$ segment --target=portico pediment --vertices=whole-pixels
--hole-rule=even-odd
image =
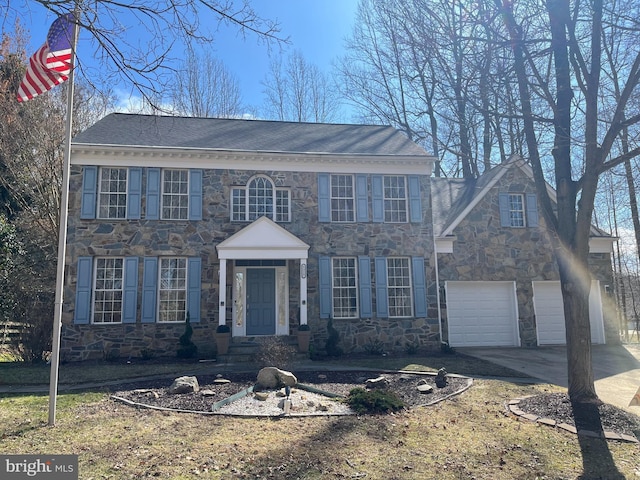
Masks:
[[[223,259],[304,259],[308,258],[309,245],[274,222],[266,217],[261,217],[217,245],[218,258]]]

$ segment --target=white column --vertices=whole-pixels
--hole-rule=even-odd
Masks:
[[[226,286],[227,272],[227,268],[226,259],[220,259],[219,276],[219,306],[218,321],[219,325],[226,325],[226,305],[225,305],[227,285]]]
[[[307,325],[307,259],[300,259],[300,325]]]

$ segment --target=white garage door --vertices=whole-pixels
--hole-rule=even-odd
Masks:
[[[520,342],[518,331],[518,315],[514,282],[445,282],[446,292],[449,343],[452,347],[475,346],[519,346]]]
[[[542,281],[533,283],[534,305],[536,318],[538,345],[557,345],[566,343],[563,303],[559,281]],[[604,332],[602,302],[599,282],[593,281],[589,301],[589,312],[591,328],[591,339],[593,344],[604,344]]]

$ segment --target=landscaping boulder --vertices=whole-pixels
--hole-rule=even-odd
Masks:
[[[444,367],[439,369],[435,378],[435,382],[437,387],[440,388],[444,388],[447,384],[447,372],[445,368]]]
[[[383,376],[379,376],[379,377],[372,379],[370,379],[366,380],[365,385],[367,389],[385,389],[389,387],[389,383],[387,379]]]
[[[297,383],[297,379],[293,373],[279,369],[275,367],[265,367],[260,370],[258,374],[256,383],[258,388],[265,389],[274,389],[283,385],[291,387],[295,386]]]
[[[168,388],[168,393],[173,394],[180,394],[198,392],[199,390],[199,384],[197,378],[193,376],[185,376],[177,378],[173,381],[172,385]]]

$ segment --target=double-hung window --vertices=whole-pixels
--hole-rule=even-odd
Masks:
[[[331,185],[330,189],[331,199],[331,222],[354,222],[355,218],[355,198],[354,179],[353,175],[331,175]]]
[[[510,227],[525,227],[525,213],[524,196],[521,194],[509,194],[508,198],[509,200],[509,211]]]
[[[383,178],[384,184],[384,221],[388,223],[402,223],[407,222],[407,196],[406,177],[397,175],[388,175]]]
[[[413,306],[412,293],[411,278],[410,259],[405,257],[389,257],[387,260],[387,284],[388,300],[389,318],[409,317],[413,316],[412,304]]]
[[[356,262],[356,257],[334,257],[332,260],[332,304],[333,318],[358,318],[358,286]]]
[[[98,186],[98,218],[103,219],[125,219],[127,216],[127,168],[112,168],[102,167],[100,171]]]
[[[159,286],[158,293],[159,311],[158,322],[183,322],[186,318],[187,286],[187,258],[179,258],[161,257],[159,263]]]
[[[188,170],[182,170],[164,169],[162,172],[162,219],[175,220],[186,220],[189,216],[189,179]]]
[[[537,199],[535,194],[531,193],[500,193],[498,198],[499,202],[500,218],[500,223],[502,227],[522,228],[529,227],[538,227],[538,221]]]
[[[291,220],[290,190],[282,188],[276,188],[271,180],[265,176],[257,176],[249,180],[246,186],[232,188],[231,195],[231,221],[253,221],[263,216],[265,216],[277,222],[287,222]]]
[[[95,264],[94,300],[93,303],[93,323],[120,323],[122,319],[123,295],[123,258],[115,258],[97,258]]]

